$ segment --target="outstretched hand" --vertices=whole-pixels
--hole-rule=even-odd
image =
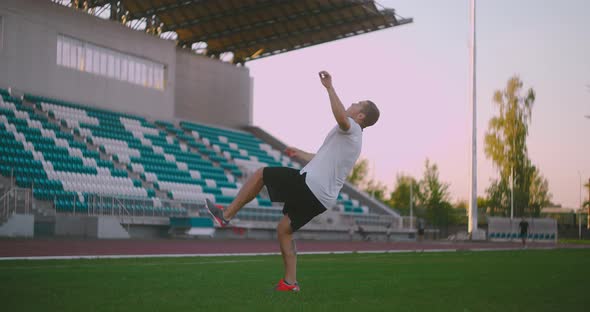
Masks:
[[[301,160],[309,162],[316,155],[301,150],[297,148],[293,147],[290,146],[285,149],[284,153],[288,156],[292,158],[297,158]]]
[[[320,71],[319,74],[321,82],[326,89],[329,89],[333,87],[332,84],[332,78],[330,74],[326,71]]]
[[[287,147],[284,152],[289,157],[296,157],[300,156],[301,152],[302,151],[294,147]]]

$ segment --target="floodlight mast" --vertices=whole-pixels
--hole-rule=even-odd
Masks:
[[[468,231],[471,235],[478,230],[477,219],[478,221],[477,198],[477,131],[476,88],[476,9],[476,0],[470,0],[470,24],[471,32],[469,48],[470,50],[470,64],[471,86],[470,90],[472,111],[471,163],[471,172],[470,195],[468,218]]]

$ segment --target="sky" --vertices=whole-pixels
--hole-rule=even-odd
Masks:
[[[360,100],[370,99],[379,106],[382,114],[378,123],[364,131],[362,157],[370,162],[370,177],[384,183],[391,192],[399,173],[422,179],[426,158],[438,166],[441,181],[448,183],[452,202],[469,199],[470,169],[471,108],[469,88],[469,0],[380,0],[382,6],[395,9],[399,16],[414,18],[414,23],[323,44],[245,63],[254,79],[254,124],[268,131],[287,144],[312,152],[317,151],[329,130],[335,125],[327,94],[316,73],[324,69],[332,73],[334,86],[345,107]],[[489,120],[498,113],[492,102],[493,91],[505,88],[507,80],[517,74],[524,83],[524,89],[533,88],[537,96],[533,108],[528,140],[529,157],[547,179],[553,202],[569,207],[580,207],[580,179],[590,179],[590,119],[583,117],[590,114],[590,21],[586,16],[590,9],[590,0],[477,0],[476,24],[477,42],[477,154],[478,196],[484,196],[491,180],[497,178],[498,171],[484,153],[484,137]]]

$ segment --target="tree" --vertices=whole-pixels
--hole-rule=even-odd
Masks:
[[[451,218],[449,219],[449,223],[454,224],[467,224],[468,222],[468,211],[469,207],[468,202],[467,200],[460,200],[453,205],[452,210]],[[481,197],[478,197],[478,209],[481,213],[482,210],[482,206],[479,206],[480,201]],[[483,214],[478,213],[478,216],[481,216]],[[483,208],[484,212],[486,208]]]
[[[426,159],[425,164],[425,170],[423,179],[420,183],[420,200],[426,211],[426,219],[432,224],[436,226],[446,226],[449,222],[449,216],[451,212],[452,206],[449,202],[448,184],[440,181],[439,178],[438,168],[436,164],[430,164],[430,160]]]
[[[368,173],[368,160],[366,159],[360,158],[353,167],[351,174],[347,177],[347,181],[359,188],[363,186],[366,182],[366,180]]]
[[[449,197],[448,190],[449,184],[440,182],[439,177],[438,168],[436,164],[430,164],[430,160],[426,159],[425,164],[425,170],[423,179],[420,183],[421,196],[424,204],[427,206],[432,206],[440,203],[444,201],[448,201]]]
[[[399,210],[401,214],[405,215],[409,215],[410,209],[410,192],[412,187],[413,207],[416,208],[417,199],[421,196],[418,194],[420,191],[419,183],[413,177],[401,174],[396,176],[396,181],[394,190],[390,194],[390,199],[386,203],[391,207]],[[414,215],[418,215],[415,212]]]
[[[523,84],[517,75],[508,80],[506,89],[494,92],[493,101],[500,113],[491,119],[485,137],[485,153],[487,158],[492,160],[499,171],[499,180],[493,181],[491,186],[487,190],[493,213],[499,213],[505,216],[509,215],[509,209],[511,201],[511,181],[514,186],[514,210],[515,216],[524,216],[526,207],[538,206],[527,212],[535,214],[539,211],[541,206],[547,203],[550,197],[546,181],[532,164],[528,156],[528,151],[526,141],[528,134],[528,127],[532,118],[532,109],[536,98],[534,90],[531,88],[526,91],[526,95],[521,95]],[[533,191],[534,198],[530,198]]]
[[[509,216],[508,209],[510,202],[510,189],[506,180],[494,180],[486,190],[489,215],[492,216]]]
[[[466,213],[468,210],[468,202],[465,200],[459,200],[459,201],[455,203],[454,208],[457,209],[461,209],[465,211]],[[479,206],[481,198],[479,197],[477,198],[478,202],[478,208],[481,206]]]
[[[490,206],[490,202],[487,198],[483,197],[477,197],[478,216],[480,215],[484,215],[484,216],[488,214],[488,210]]]
[[[369,163],[367,159],[359,159],[353,167],[351,174],[347,177],[347,181],[374,197],[376,199],[383,202],[385,201],[385,195],[387,190],[386,185],[374,179],[368,180],[367,179],[369,172]]]
[[[529,207],[532,211],[529,211],[529,215],[534,216],[539,216],[540,214],[541,208],[551,205],[551,199],[552,195],[549,193],[549,189],[548,182],[537,169],[534,165],[532,168],[532,179],[530,187],[529,203]]]
[[[376,199],[382,202],[385,202],[385,195],[387,190],[386,185],[380,182],[373,179],[369,180],[371,181],[368,181],[366,186],[364,189],[365,192],[369,194]]]

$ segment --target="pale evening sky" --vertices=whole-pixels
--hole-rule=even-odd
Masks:
[[[379,0],[384,7],[394,8],[399,15],[414,18],[414,23],[328,43],[246,63],[254,80],[254,124],[268,131],[287,144],[312,152],[318,149],[327,133],[335,124],[330,108],[328,97],[317,76],[317,71],[326,70],[332,74],[335,88],[346,107],[353,102],[366,99],[373,100],[381,109],[381,118],[376,125],[365,130],[362,157],[370,160],[372,177],[386,184],[391,192],[397,175],[402,172],[421,179],[426,157],[438,165],[441,180],[450,184],[452,200],[466,200],[469,195],[469,144],[471,131],[469,87],[469,0]],[[590,38],[589,1],[583,0],[478,0],[477,7],[478,196],[483,196],[490,180],[498,176],[490,160],[485,158],[483,139],[489,120],[496,112],[492,100],[493,91],[505,87],[507,79],[518,73],[526,88],[533,87],[538,95],[533,110],[528,140],[529,156],[548,180],[554,202],[570,207],[579,207],[579,172],[586,181],[590,176],[590,120],[583,117],[590,114]]]

